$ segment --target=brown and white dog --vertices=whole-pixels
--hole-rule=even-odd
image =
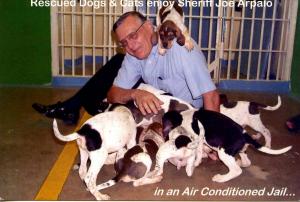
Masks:
[[[152,162],[155,161],[156,154],[159,148],[164,142],[162,135],[162,124],[155,122],[148,127],[144,129],[139,137],[138,144],[128,150],[122,155],[118,155],[115,164],[116,176],[110,180],[97,186],[97,190],[101,190],[112,186],[121,181],[126,182],[133,182],[133,186],[139,186],[147,184],[151,184],[160,181],[162,177],[160,176],[153,178],[147,178],[147,174],[148,174],[152,166]]]
[[[163,55],[166,53],[166,49],[168,49],[172,47],[174,39],[176,38],[177,43],[181,46],[185,46],[190,52],[194,47],[192,40],[190,36],[187,28],[184,24],[184,13],[182,9],[178,4],[176,1],[169,1],[169,5],[166,7],[161,7],[157,15],[156,21],[158,36],[158,48],[159,54]]]
[[[177,166],[179,170],[181,166],[185,166],[187,176],[191,177],[196,166],[200,165],[202,158],[203,146],[203,142],[201,138],[204,137],[204,130],[202,130],[200,135],[195,133],[190,126],[190,128],[178,127],[174,128],[173,126],[178,126],[184,122],[184,125],[191,125],[192,119],[188,120],[181,117],[180,112],[174,111],[169,111],[164,115],[163,120],[163,131],[166,142],[160,146],[156,156],[156,162],[154,170],[148,174],[148,178],[156,179],[163,174],[164,163],[168,160],[173,165]],[[189,110],[181,112],[182,113],[193,111],[194,113],[194,110]],[[153,181],[154,183],[159,181]]]

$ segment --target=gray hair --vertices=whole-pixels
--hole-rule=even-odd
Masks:
[[[113,28],[113,32],[116,32],[116,30],[123,22],[128,16],[134,16],[141,20],[142,23],[146,21],[148,19],[145,16],[140,13],[136,11],[130,11],[128,12],[127,12],[120,16],[118,20],[114,23]]]

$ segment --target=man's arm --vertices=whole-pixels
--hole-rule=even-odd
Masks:
[[[114,85],[110,88],[110,89],[107,95],[107,98],[108,102],[113,103],[119,103],[124,104],[131,100],[135,101],[135,102],[142,113],[144,116],[148,113],[153,113],[157,114],[160,109],[163,102],[158,99],[155,95],[149,92],[143,90],[135,89],[126,89],[118,87]]]
[[[213,90],[203,94],[204,109],[220,112],[220,105],[219,94],[217,90]]]

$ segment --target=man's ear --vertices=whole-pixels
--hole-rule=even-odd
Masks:
[[[150,20],[146,20],[144,26],[147,27],[147,30],[153,30],[154,28],[154,27],[151,21]]]
[[[158,42],[158,33],[159,32],[155,31],[152,33],[151,40],[152,45],[156,45]]]
[[[181,46],[183,46],[185,43],[185,36],[182,34],[181,29],[180,31],[177,27],[176,33],[177,43]]]

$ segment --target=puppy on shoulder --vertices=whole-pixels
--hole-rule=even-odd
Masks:
[[[189,52],[190,51],[194,48],[194,46],[192,40],[190,36],[187,28],[184,24],[184,13],[182,9],[178,4],[176,1],[169,1],[169,2],[168,6],[160,8],[160,9],[157,15],[156,21],[158,36],[158,48],[159,54],[164,55],[166,52],[166,50],[171,48],[173,44],[174,39],[176,38],[176,42],[181,46],[185,46]]]

